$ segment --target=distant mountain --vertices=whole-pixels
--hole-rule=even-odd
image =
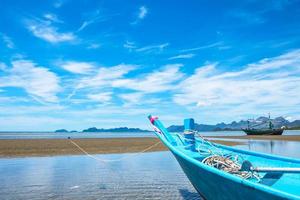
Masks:
[[[288,125],[289,128],[300,127],[300,120],[296,120],[294,121],[289,123],[289,127]]]
[[[65,129],[59,129],[54,132],[59,133],[75,133],[78,131],[75,130],[69,131]]]
[[[240,130],[243,128],[247,128],[248,124],[247,120],[242,120],[238,122],[234,121],[228,124],[222,122],[215,125],[197,124],[195,122],[195,130],[200,131],[221,131],[226,130],[235,131]],[[279,128],[283,126],[285,126],[289,129],[298,129],[300,126],[300,120],[296,120],[292,122],[290,122],[284,118],[282,117],[278,117],[276,118],[271,120],[275,128]],[[261,116],[254,120],[250,120],[250,126],[255,126],[255,128],[264,128],[268,127],[268,124],[269,118]],[[182,132],[184,129],[183,125],[173,125],[169,127],[168,126],[168,131],[173,132]]]
[[[105,129],[101,128],[99,129],[95,127],[91,127],[91,128],[86,129],[81,132],[151,132],[147,130],[143,130],[138,128],[131,128],[125,127],[115,128]]]
[[[67,133],[69,131],[65,129],[59,129],[54,132],[59,133]]]
[[[90,127],[92,128],[85,129],[81,132],[151,132],[151,131],[139,129],[140,128],[131,128],[125,127],[115,128],[105,129],[101,128],[99,129],[95,127]],[[59,133],[74,133],[79,132],[75,130],[69,131],[65,129],[59,129],[54,132]]]
[[[214,131],[217,127],[215,125],[211,125],[199,124],[195,123],[195,130],[202,131]],[[174,132],[180,132],[184,131],[184,126],[182,125],[173,125],[167,128],[169,130],[167,131]]]

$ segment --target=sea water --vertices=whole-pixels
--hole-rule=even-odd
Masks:
[[[144,153],[135,157],[130,154],[95,155],[100,159],[123,159],[118,162],[102,162],[86,156],[66,156],[44,157],[10,158],[8,159],[0,159],[0,199],[12,200],[17,199],[85,199],[175,199],[199,199],[199,196],[190,183],[169,151],[164,152]]]

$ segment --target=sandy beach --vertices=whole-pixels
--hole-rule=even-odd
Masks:
[[[74,155],[83,154],[70,140],[66,139],[7,139],[5,140],[0,140],[0,157],[14,157],[37,156],[43,156],[66,155]],[[96,138],[98,139],[71,139],[73,141],[86,151],[91,154],[98,154],[121,153],[125,153],[140,152],[150,147],[150,146],[155,145],[154,147],[145,152],[156,151],[163,151],[167,150],[165,146],[161,143],[154,145],[160,141],[156,138],[100,138],[102,139]],[[214,142],[220,143],[231,146],[241,144],[237,142],[225,141],[218,140]]]

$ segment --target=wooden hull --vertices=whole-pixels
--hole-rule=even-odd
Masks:
[[[263,130],[255,129],[241,129],[248,135],[282,135],[282,134],[284,130],[282,129],[267,129]]]

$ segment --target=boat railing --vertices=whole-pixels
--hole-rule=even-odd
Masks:
[[[218,155],[222,156],[225,154],[220,148],[216,146],[211,142],[206,139],[202,136],[196,131],[193,131],[195,135],[195,140],[184,137],[183,136],[181,133],[169,133],[172,135],[178,138],[178,139],[183,147],[184,146],[186,150],[191,150],[190,147],[193,147],[191,146],[195,145],[194,152],[198,152],[203,158],[204,155],[204,157],[212,155]],[[193,143],[194,141],[195,143],[195,144]]]
[[[225,152],[218,147],[213,143],[204,138],[201,134],[196,131],[193,131],[196,137],[195,136],[196,143],[195,152],[199,153],[200,157],[193,157],[200,162],[210,166],[227,172],[238,176],[245,179],[252,179],[258,182],[260,181],[260,177],[258,173],[254,171],[240,171],[242,163],[245,159],[241,155]],[[173,136],[177,137],[182,143],[186,150],[191,150],[188,148],[192,145],[184,141],[193,142],[194,140],[183,137],[181,133],[169,133]]]

